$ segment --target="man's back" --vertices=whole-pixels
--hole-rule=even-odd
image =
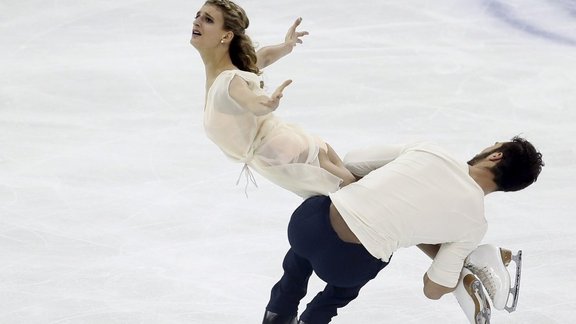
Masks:
[[[400,247],[407,247],[423,243],[434,244],[450,242],[452,243],[439,253],[429,272],[429,276],[438,283],[455,286],[465,256],[478,245],[485,233],[487,225],[484,216],[484,192],[468,174],[468,165],[455,160],[438,147],[430,144],[424,143],[402,147],[380,148],[372,153],[364,151],[350,153],[344,161],[352,171],[358,165],[362,166],[364,162],[355,158],[368,159],[373,163],[381,156],[386,157],[387,161],[382,160],[381,166],[371,171],[357,182],[349,185],[331,195],[332,201],[351,230],[372,255],[385,261]]]

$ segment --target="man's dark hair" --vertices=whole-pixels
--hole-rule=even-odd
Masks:
[[[491,152],[502,152],[502,158],[492,169],[494,176],[494,181],[498,187],[497,191],[515,191],[523,189],[536,181],[544,165],[542,159],[542,155],[530,142],[523,138],[516,136],[510,142],[506,142],[498,148]]]

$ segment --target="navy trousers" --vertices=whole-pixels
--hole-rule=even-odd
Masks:
[[[337,235],[331,225],[329,217],[330,198],[325,196],[315,196],[304,201],[292,215],[288,228],[288,236],[291,247],[288,251],[283,261],[284,273],[280,281],[275,284],[271,292],[271,297],[266,309],[280,315],[296,316],[300,300],[306,295],[308,282],[313,271],[318,277],[327,283],[323,291],[317,294],[315,298],[308,304],[300,319],[307,324],[320,324],[329,323],[333,317],[337,315],[337,309],[344,306],[357,297],[361,288],[372,279],[388,264],[372,256],[362,245],[344,242]]]

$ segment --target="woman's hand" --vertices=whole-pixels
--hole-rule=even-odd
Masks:
[[[295,20],[295,21],[289,29],[285,37],[284,43],[264,47],[257,51],[257,65],[259,69],[263,69],[273,63],[277,61],[281,58],[292,52],[293,48],[298,44],[302,44],[303,42],[301,38],[309,34],[307,31],[300,32],[296,30],[302,21],[302,17]]]
[[[299,17],[301,18],[297,18],[293,24],[289,29],[285,37],[285,43],[286,45],[290,45],[292,47],[296,46],[296,44],[302,44],[303,42],[301,38],[305,36],[310,34],[306,31],[299,32],[296,30],[301,23],[303,18]]]
[[[283,96],[283,92],[286,87],[292,83],[292,80],[286,80],[276,89],[270,97],[265,100],[261,102],[261,104],[267,107],[272,111],[276,110],[279,106],[280,100]]]

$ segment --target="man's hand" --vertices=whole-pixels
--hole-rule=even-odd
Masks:
[[[451,287],[446,287],[436,283],[430,279],[427,275],[426,273],[423,278],[424,286],[423,291],[425,296],[430,299],[436,300],[441,298],[442,296],[455,290],[456,287],[450,288]]]

